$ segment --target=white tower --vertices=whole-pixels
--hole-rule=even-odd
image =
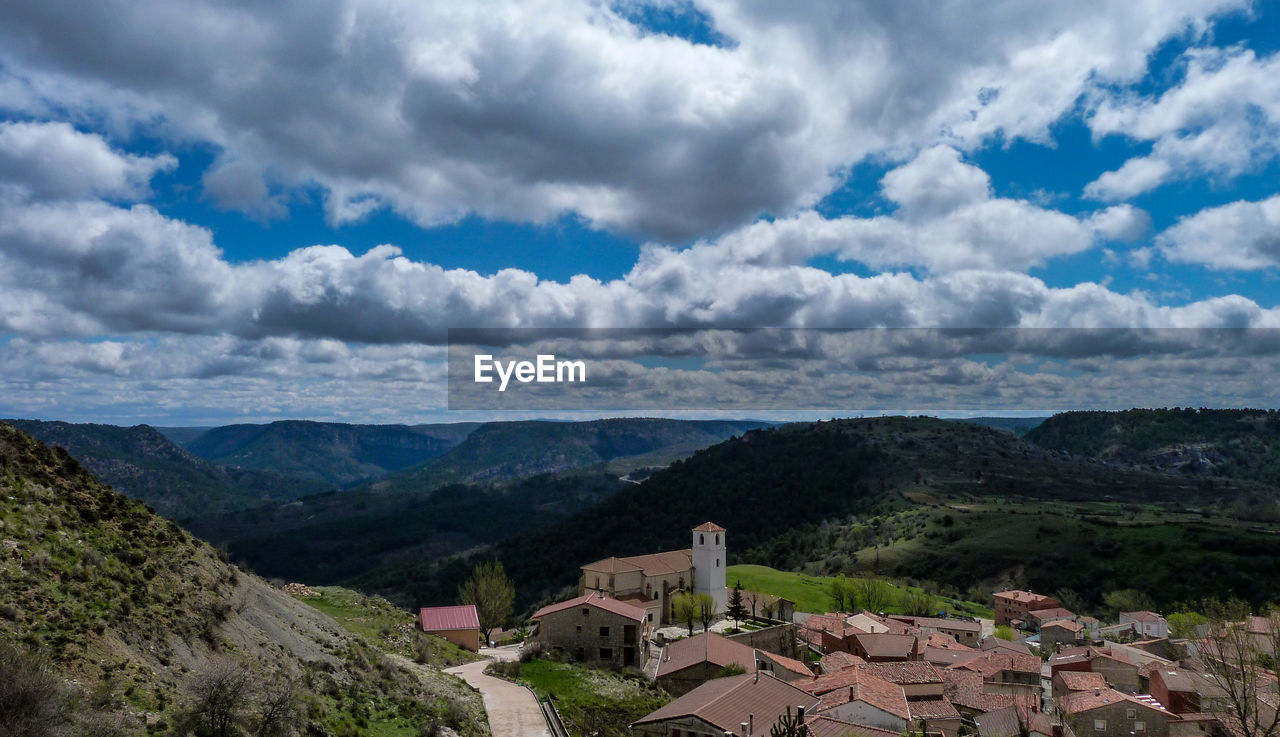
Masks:
[[[707,522],[693,529],[692,536],[693,590],[695,594],[707,593],[716,601],[716,612],[723,613],[728,605],[728,594],[726,584],[726,529],[711,522]]]

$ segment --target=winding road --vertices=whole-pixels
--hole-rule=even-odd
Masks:
[[[529,690],[505,680],[486,675],[484,671],[490,660],[483,660],[452,668],[445,671],[459,677],[480,691],[488,717],[493,737],[552,737],[537,700]],[[518,658],[518,649],[507,648],[481,649],[481,655],[494,660],[508,660]]]

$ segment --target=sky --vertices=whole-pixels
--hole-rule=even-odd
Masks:
[[[1280,328],[1280,4],[1221,0],[1097,0],[1071,3],[1009,2],[542,1],[457,3],[333,0],[298,2],[47,2],[0,7],[0,416],[180,426],[295,418],[365,422],[416,422],[496,416],[447,410],[445,347],[448,328]],[[1187,389],[1185,403],[1276,406],[1275,394],[1256,391],[1275,370],[1274,354],[1250,366],[1190,360],[1165,350],[1154,360],[1179,377],[1168,393],[1148,394],[1132,359],[1119,374],[1129,395],[1023,394],[1010,410],[1142,405],[1230,373],[1211,397]],[[834,351],[796,410],[851,409],[819,401],[843,370]],[[972,354],[947,357],[973,387],[989,380]],[[1072,360],[1114,360],[1114,346]],[[691,408],[673,398],[668,414]]]

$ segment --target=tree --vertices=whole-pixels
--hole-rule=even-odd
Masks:
[[[1150,610],[1154,605],[1153,599],[1146,593],[1135,589],[1123,589],[1110,592],[1104,595],[1103,599],[1104,605],[1114,613]]]
[[[934,614],[937,610],[937,596],[922,589],[903,588],[901,596],[900,604],[907,614],[921,616]]]
[[[856,580],[855,591],[862,604],[868,611],[877,612],[881,611],[889,604],[891,593],[888,583],[884,579],[877,577],[867,577]]]
[[[686,625],[690,636],[693,634],[694,623],[698,616],[699,609],[698,603],[691,592],[680,592],[673,597],[672,601],[673,615],[676,620]]]
[[[830,581],[828,592],[836,612],[852,612],[856,606],[856,593],[854,584],[842,573]]]
[[[501,561],[494,560],[476,565],[470,579],[459,586],[458,599],[460,604],[472,604],[476,606],[482,630],[484,631],[486,644],[490,641],[493,630],[500,628],[512,614],[514,599],[514,584],[507,575]]]
[[[1212,603],[1206,612],[1209,621],[1205,628],[1205,635],[1197,641],[1197,651],[1202,669],[1226,695],[1211,702],[1211,711],[1227,728],[1229,732],[1240,737],[1275,737],[1280,731],[1280,710],[1274,706],[1280,698],[1280,683],[1270,673],[1280,649],[1280,612],[1273,611],[1264,616],[1252,616],[1247,605],[1238,599],[1224,603]]]
[[[1014,630],[1008,625],[1002,624],[996,626],[993,633],[994,637],[1012,642],[1015,638]]]
[[[708,631],[710,625],[715,619],[717,613],[716,608],[716,603],[713,597],[705,593],[700,593],[695,595],[695,599],[698,613],[698,618],[702,625],[704,632]]]
[[[297,726],[302,720],[298,687],[294,680],[281,674],[263,676],[252,671],[243,663],[228,658],[210,663],[188,683],[188,703],[178,718],[178,731],[183,734],[193,734],[200,737],[290,737],[296,734]]]
[[[745,667],[737,663],[730,663],[717,671],[711,678],[716,679],[730,677],[745,674],[747,671]]]
[[[728,607],[726,611],[726,615],[735,621],[735,626],[740,626],[741,620],[745,618],[747,614],[743,601],[743,594],[740,579],[735,584],[730,594]]]
[[[1085,606],[1085,602],[1083,598],[1076,590],[1069,588],[1061,588],[1054,592],[1053,597],[1059,601],[1062,607],[1076,613],[1081,613]]]
[[[1198,636],[1196,627],[1210,623],[1208,618],[1202,614],[1188,611],[1172,613],[1167,617],[1170,627],[1170,637],[1181,639],[1194,639]]]
[[[772,621],[780,606],[780,602],[778,599],[771,598],[764,600],[761,604],[761,615],[767,620]]]

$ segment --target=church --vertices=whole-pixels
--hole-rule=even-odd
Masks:
[[[647,621],[656,625],[674,623],[671,598],[681,591],[692,590],[694,594],[707,593],[716,601],[716,612],[724,612],[728,603],[726,580],[726,529],[716,524],[707,522],[692,529],[691,548],[631,557],[611,557],[582,566],[579,595],[598,592],[645,609],[647,613]]]

